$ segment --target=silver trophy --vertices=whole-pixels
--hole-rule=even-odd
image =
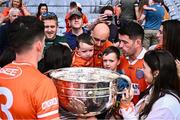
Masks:
[[[109,70],[99,68],[77,67],[73,67],[69,68],[65,68],[54,70],[48,72],[49,75],[53,80],[57,89],[59,98],[60,104],[64,109],[70,112],[74,115],[81,117],[88,117],[100,114],[105,111],[112,107],[115,103],[117,95],[118,94],[122,94],[123,90],[119,91],[118,92],[117,85],[117,79],[121,79],[122,78],[126,80],[130,86],[131,83],[129,78],[128,77]]]

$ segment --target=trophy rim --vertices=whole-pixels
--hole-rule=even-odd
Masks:
[[[106,83],[113,81],[113,80],[118,78],[121,77],[121,76],[122,75],[117,72],[109,70],[102,68],[86,67],[65,67],[67,68],[62,68],[51,70],[50,70],[44,74],[48,74],[50,78],[51,77],[53,80],[57,81],[55,80],[59,81],[58,80],[69,82],[76,83],[95,83],[104,82],[108,82]],[[79,80],[81,81],[72,79],[65,79],[67,80],[60,78],[59,77],[59,76],[54,75],[61,71],[64,72],[62,71],[74,70],[72,71],[79,70],[87,70],[85,69],[90,70],[91,70],[91,69],[95,71],[96,70],[103,71],[109,73],[109,75],[111,74],[112,76],[108,76],[104,74],[105,77],[107,77],[106,81],[98,80],[88,80],[90,81],[84,80],[85,81]]]

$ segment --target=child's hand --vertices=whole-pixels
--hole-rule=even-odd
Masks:
[[[125,105],[125,106],[130,104],[132,99],[133,99],[134,93],[134,91],[132,87],[129,89],[125,88],[124,91],[123,95],[122,93],[121,104],[124,105]],[[122,105],[122,107],[123,107],[123,106]]]

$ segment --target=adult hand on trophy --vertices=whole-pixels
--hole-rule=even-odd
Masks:
[[[133,88],[131,87],[130,89],[126,89],[124,90],[124,94],[122,94],[122,98],[120,104],[120,108],[119,113],[124,117],[122,118],[126,119],[134,118],[135,114],[135,111],[133,102],[131,102],[132,99],[134,95]]]

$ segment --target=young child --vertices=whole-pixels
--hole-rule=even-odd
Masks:
[[[102,60],[103,58],[103,67],[106,69],[118,72],[118,73],[122,74],[122,71],[117,71],[117,67],[120,63],[120,52],[118,48],[114,46],[109,46],[111,47],[106,48],[103,53]],[[118,111],[119,111],[120,105],[120,101],[122,97],[121,95],[118,95],[116,101],[115,105],[114,106],[111,110],[106,113],[106,119],[114,119],[112,118],[118,119],[122,119]],[[122,78],[118,79],[117,80],[117,87],[119,92],[123,91],[125,88],[129,88],[129,84],[128,81]]]
[[[93,62],[94,64],[93,60],[94,48],[94,44],[92,38],[89,34],[85,33],[81,34],[81,35],[77,37],[77,48],[75,49],[72,61],[72,65],[70,66],[75,67],[93,67]]]
[[[120,63],[120,52],[118,48],[114,46],[109,46],[111,47],[106,48],[103,53],[102,60],[103,58],[103,66],[106,70],[107,69],[114,71],[117,71],[117,67]]]

